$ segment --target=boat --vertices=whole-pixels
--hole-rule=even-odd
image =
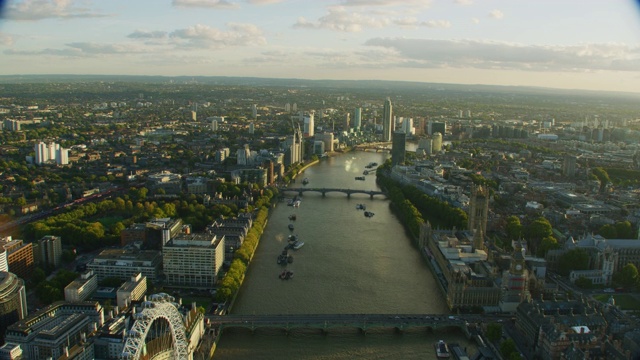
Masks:
[[[367,171],[366,169],[364,172],[363,170],[363,175],[368,175],[369,173],[368,169]]]
[[[438,342],[434,344],[435,349],[437,358],[450,358],[450,354],[448,346],[446,342],[442,340],[439,340]]]
[[[307,185],[309,182],[308,178],[304,178],[302,182],[303,185]]]
[[[295,200],[293,204],[294,208],[295,206],[296,208],[300,206],[301,201],[299,200]]]
[[[298,217],[294,214],[292,214],[288,216],[289,220],[295,221],[297,218]]]
[[[365,211],[364,214],[364,216],[370,218],[374,216],[375,215],[374,213],[369,211]]]
[[[284,254],[282,254],[278,256],[277,260],[277,264],[282,265],[286,265],[288,260],[288,255]],[[286,252],[286,251],[287,250],[283,251]]]
[[[363,204],[357,204],[356,207],[357,210],[366,210],[366,206]]]
[[[293,257],[292,255],[288,255],[287,258],[287,263],[290,264],[293,262]]]
[[[293,224],[289,224],[288,227],[290,231],[293,231],[294,229],[294,225]]]
[[[289,270],[285,269],[280,273],[279,278],[282,280],[288,280],[292,278],[293,276],[293,272]]]
[[[290,234],[288,237],[288,241],[291,242],[296,241],[298,240],[298,236],[296,235]]]
[[[304,244],[304,242],[296,241],[293,245],[293,249],[296,250],[300,249]]]
[[[354,180],[363,180],[364,182],[365,178],[364,176],[359,176],[354,178],[356,179]]]

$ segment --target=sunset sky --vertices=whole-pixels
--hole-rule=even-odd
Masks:
[[[640,12],[637,1],[626,0],[275,0],[5,0],[0,25],[0,75],[29,74],[110,74],[133,75],[245,76],[274,78],[400,80],[441,83],[518,85],[560,88],[640,92]]]

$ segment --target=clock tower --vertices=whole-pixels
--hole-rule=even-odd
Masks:
[[[521,241],[519,240],[514,243],[514,251],[512,255],[511,264],[508,271],[504,271],[502,281],[502,298],[500,306],[504,312],[514,312],[519,303],[530,300],[531,296],[529,289],[529,273],[525,265],[525,249]]]

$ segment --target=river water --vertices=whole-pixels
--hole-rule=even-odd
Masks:
[[[405,313],[426,314],[447,313],[446,305],[428,267],[389,208],[389,201],[383,197],[355,194],[348,198],[344,193],[329,193],[324,197],[315,193],[305,193],[298,208],[287,206],[286,202],[280,203],[273,211],[232,312],[236,314],[373,313],[396,314]],[[277,331],[259,331],[253,334],[244,330],[225,330],[214,356],[216,360],[235,359],[435,359],[433,344],[440,338],[465,345],[472,356],[475,349],[460,332],[436,333],[421,330],[399,333],[392,330],[363,334],[350,330],[323,335],[316,331],[299,331],[286,335]],[[375,174],[367,175],[365,181],[354,180],[356,176],[362,176],[365,166],[371,162],[383,163],[389,155],[385,153],[363,152],[352,152],[322,160],[319,164],[307,169],[291,187],[302,187],[301,181],[305,177],[309,179],[308,187],[379,190],[375,182]],[[284,282],[277,277],[283,268],[275,261],[287,243],[287,236],[291,233],[296,234],[306,245],[292,253],[295,261],[287,267],[295,273],[293,279]],[[370,218],[365,217],[363,211],[355,209],[357,204],[362,204],[376,215]],[[288,228],[290,214],[296,214],[293,233]]]

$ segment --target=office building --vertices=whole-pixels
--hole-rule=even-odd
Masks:
[[[52,304],[33,314],[11,325],[7,329],[5,339],[8,343],[19,344],[26,359],[60,359],[73,353],[75,359],[89,360],[95,358],[93,351],[93,343],[86,341],[88,334],[93,332],[104,323],[103,307],[97,302],[76,302],[72,303],[60,301]]]
[[[399,131],[393,133],[391,156],[392,154],[392,166],[403,164],[405,160],[406,146],[406,133]]]
[[[563,175],[569,177],[574,177],[576,172],[576,167],[577,159],[575,156],[569,155],[565,155],[564,158],[562,172],[563,170]]]
[[[0,274],[0,343],[3,341],[6,329],[10,325],[20,320],[24,319],[27,315],[26,291],[25,288],[24,281],[12,273],[2,271]]]
[[[92,270],[88,270],[81,274],[78,278],[67,285],[64,289],[64,293],[65,301],[74,302],[84,301],[89,298],[94,291],[98,288],[98,279]]]
[[[135,250],[113,249],[105,249],[86,266],[98,276],[98,282],[110,277],[115,277],[126,280],[138,273],[142,273],[149,281],[156,281],[158,272],[162,262],[162,255],[160,251],[152,250]]]
[[[7,257],[8,253],[4,247],[0,246],[0,271],[8,272],[9,270],[8,263],[8,259]]]
[[[447,134],[446,133],[446,123],[444,122],[429,121],[427,127],[427,133],[430,135],[434,135],[435,133],[439,133],[443,135]]]
[[[163,249],[163,267],[167,283],[173,286],[183,286],[203,288],[213,288],[216,282],[217,276],[224,262],[225,248],[224,236],[219,237],[211,233],[204,233],[192,234],[188,232],[179,235],[167,242]]]
[[[348,132],[348,130],[350,127],[350,113],[346,113],[344,118],[343,129],[343,130]]]
[[[38,248],[40,255],[40,259],[42,263],[51,268],[57,268],[61,264],[62,256],[62,248],[61,237],[48,235],[38,241]]]
[[[120,308],[124,308],[130,305],[132,302],[141,300],[145,296],[147,289],[147,279],[141,273],[137,273],[139,274],[134,275],[119,288],[116,293],[117,305]]]
[[[324,148],[326,152],[333,152],[334,150],[334,134],[330,132],[324,132],[326,133],[319,134],[316,136],[316,140],[322,141],[324,144]]]
[[[392,105],[390,98],[387,98],[384,103],[383,114],[383,131],[381,141],[386,142],[390,142],[392,137],[393,116]]]
[[[29,279],[35,267],[33,248],[32,243],[25,244],[22,240],[13,240],[11,236],[0,239],[0,246],[7,252],[7,260],[9,271],[24,279]]]

